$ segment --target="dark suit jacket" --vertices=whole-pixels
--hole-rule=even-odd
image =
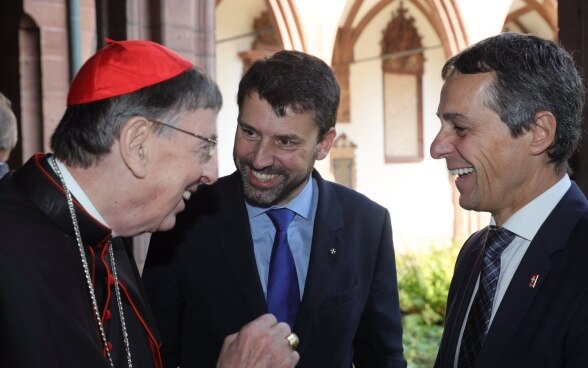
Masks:
[[[153,235],[143,277],[162,337],[164,359],[168,367],[214,367],[225,337],[268,311],[255,262],[252,238],[239,175],[235,173],[208,187],[200,187],[172,231]],[[320,189],[307,279],[295,330],[300,338],[300,367],[350,367],[353,361],[357,367],[406,367],[402,352],[401,329],[394,254],[389,214],[387,210],[364,196],[342,186],[324,181],[318,173],[313,172]]]
[[[570,188],[543,224],[531,243],[518,268],[496,313],[479,356],[476,367],[481,368],[527,368],[588,367],[588,202],[576,184]],[[480,258],[487,228],[474,235],[467,241],[459,255],[449,293],[445,329],[435,367],[453,367],[459,334],[480,269]],[[534,288],[530,286],[530,278],[535,274],[540,276]]]

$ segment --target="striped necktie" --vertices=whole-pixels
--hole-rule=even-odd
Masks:
[[[462,338],[460,350],[458,368],[465,368],[474,367],[476,362],[477,357],[482,346],[488,329],[499,275],[500,275],[500,258],[502,253],[515,237],[515,234],[504,228],[499,228],[495,226],[490,226],[484,250],[479,286],[468,316],[467,323]]]

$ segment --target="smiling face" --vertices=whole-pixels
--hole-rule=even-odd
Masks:
[[[257,93],[250,93],[243,101],[240,112],[233,153],[235,164],[241,175],[243,183],[245,198],[250,204],[261,207],[267,207],[286,204],[291,200],[301,191],[313,169],[315,161],[325,158],[329,151],[335,135],[335,129],[331,128],[321,141],[317,142],[319,130],[318,126],[313,122],[313,113],[296,114],[289,109],[284,117],[277,116],[271,106],[267,101],[260,99]]]
[[[196,191],[199,184],[212,184],[218,177],[217,157],[215,152],[208,160],[205,153],[207,145],[207,141],[167,127],[162,127],[170,131],[162,131],[161,135],[152,134],[157,148],[150,158],[153,160],[149,167],[148,180],[148,196],[144,197],[145,201],[144,206],[141,212],[147,219],[149,231],[164,230],[170,230],[175,224],[176,215],[185,208],[184,200],[189,198],[190,194]],[[190,112],[180,115],[175,127],[209,138],[216,137],[216,121],[217,113],[210,109],[199,109],[194,112]]]
[[[526,132],[514,139],[506,124],[484,102],[487,97],[487,91],[493,80],[493,73],[467,74],[454,73],[446,80],[442,90],[437,114],[441,121],[441,128],[431,146],[431,157],[438,159],[445,159],[451,175],[458,175],[455,184],[460,193],[459,203],[464,209],[491,212],[498,224],[503,223],[515,212],[535,197],[539,188],[541,167],[545,165],[545,160],[538,155],[532,155],[532,147],[533,133]]]

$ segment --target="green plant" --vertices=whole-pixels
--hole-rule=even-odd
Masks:
[[[403,322],[404,332],[403,337],[404,355],[408,362],[408,368],[431,368],[434,363],[443,330],[443,325],[429,325],[422,319],[420,314],[403,315]]]
[[[410,368],[428,368],[432,367],[436,356],[442,333],[446,306],[446,299],[459,247],[451,244],[451,246],[434,246],[415,252],[404,253],[397,256],[397,268],[400,303],[404,333],[403,338],[406,359]]]

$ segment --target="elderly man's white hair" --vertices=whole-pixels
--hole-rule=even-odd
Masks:
[[[17,141],[17,123],[16,118],[12,110],[10,100],[0,93],[0,163],[8,160],[10,153],[16,145]]]

